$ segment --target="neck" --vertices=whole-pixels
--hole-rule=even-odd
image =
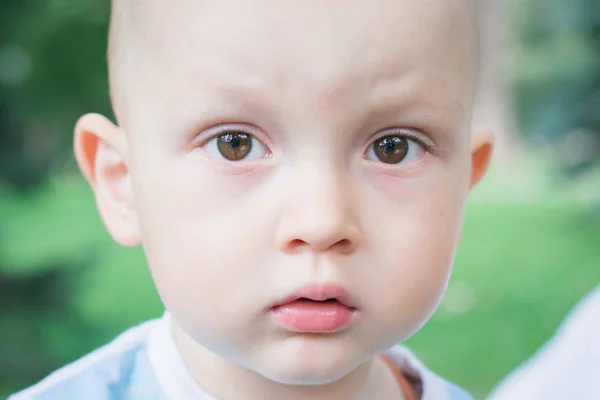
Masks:
[[[379,356],[362,364],[357,368],[339,380],[323,385],[288,385],[275,382],[251,370],[230,361],[200,346],[174,324],[172,330],[176,346],[192,379],[205,391],[220,400],[243,400],[256,399],[317,400],[321,399],[334,400],[340,400],[405,399],[393,374],[385,363]]]

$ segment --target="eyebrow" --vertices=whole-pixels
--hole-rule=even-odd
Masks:
[[[459,122],[466,116],[466,110],[462,103],[454,100],[442,98],[436,101],[426,97],[424,97],[418,105],[430,111],[430,116],[441,122]]]
[[[188,115],[193,118],[205,114],[211,115],[217,109],[221,115],[223,110],[222,106],[226,105],[227,112],[234,115],[239,113],[246,114],[250,113],[263,115],[269,111],[260,100],[264,98],[259,89],[242,85],[238,86],[232,85],[224,85],[204,91],[200,91],[188,90],[163,99],[162,104],[169,109],[179,114]],[[220,115],[219,119],[227,116]]]
[[[450,115],[457,119],[464,117],[466,113],[465,107],[458,101],[442,97],[438,99],[433,99],[430,97],[423,95],[417,101],[412,103],[417,107],[429,110],[431,110],[433,116],[438,115],[446,120],[446,116]]]
[[[372,100],[373,104],[399,103],[401,104],[410,103],[410,106],[426,108],[443,112],[447,112],[456,117],[463,117],[466,113],[465,107],[459,99],[440,91],[424,90],[423,85],[419,83],[411,84],[406,85],[407,79],[402,78],[391,81],[383,82],[373,88],[372,95]]]
[[[441,109],[446,110],[451,113],[459,117],[465,117],[466,111],[464,105],[460,102],[447,99],[443,99],[439,102],[428,101],[430,99],[425,99],[429,106],[435,107],[439,106]]]
[[[426,90],[418,83],[403,86],[402,81],[396,81],[398,85],[390,82],[374,86],[364,104],[363,110],[367,110],[361,118],[373,121],[382,120],[403,125],[407,128],[422,130],[433,138],[443,147],[449,147],[456,138],[456,132],[462,127],[467,109],[457,97],[438,91]],[[201,125],[205,127],[221,122],[225,119],[245,119],[245,116],[254,115],[258,120],[274,122],[273,110],[264,101],[265,96],[260,86],[229,83],[203,91],[187,90],[162,99],[163,104],[173,113],[188,117],[197,121],[202,120]]]
[[[406,117],[409,121],[413,119],[418,121],[420,126],[430,130],[438,130],[440,123],[447,125],[456,125],[463,121],[466,115],[466,108],[458,98],[438,92],[429,94],[421,90],[417,87],[412,88],[404,88],[400,90],[394,88],[390,88],[382,95],[379,93],[374,93],[370,102],[374,111],[382,114],[397,113],[399,116]]]

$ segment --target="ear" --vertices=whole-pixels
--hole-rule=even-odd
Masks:
[[[74,151],[77,162],[84,176],[94,191],[97,207],[107,229],[115,241],[124,246],[137,246],[140,242],[139,228],[134,206],[128,165],[127,160],[128,152],[127,139],[123,131],[106,118],[97,114],[87,114],[80,118],[75,128]]]
[[[471,177],[470,188],[472,189],[483,177],[487,171],[492,157],[494,140],[493,135],[488,131],[475,131],[472,136],[472,149],[471,156],[472,160],[471,165]]]
[[[494,136],[488,131],[480,130],[475,132],[472,134],[471,147],[471,168],[470,189],[472,189],[485,175],[491,161],[494,144]],[[459,237],[459,241],[462,241],[462,231]]]

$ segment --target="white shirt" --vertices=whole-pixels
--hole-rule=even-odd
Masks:
[[[202,389],[189,374],[174,342],[170,329],[169,314],[165,313],[162,318],[150,321],[127,331],[113,341],[75,362],[58,370],[39,383],[9,398],[9,400],[140,400],[217,400]],[[439,377],[428,369],[407,349],[401,346],[395,346],[385,354],[405,374],[419,377],[423,384],[423,400],[473,400],[466,392]]]

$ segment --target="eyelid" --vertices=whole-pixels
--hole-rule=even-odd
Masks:
[[[405,137],[416,142],[422,146],[425,150],[425,151],[434,155],[438,155],[438,149],[435,143],[431,139],[427,138],[425,134],[419,134],[414,129],[406,128],[393,128],[380,131],[371,139],[368,145],[369,146],[373,145],[374,142],[382,138],[389,136],[400,136]]]
[[[194,147],[201,147],[207,144],[209,141],[214,139],[225,133],[239,131],[237,132],[245,133],[251,136],[256,140],[260,141],[269,151],[271,151],[271,147],[269,143],[268,137],[257,128],[254,128],[250,125],[239,123],[233,123],[229,124],[221,124],[210,127],[204,130],[199,134],[196,137],[193,142]]]

